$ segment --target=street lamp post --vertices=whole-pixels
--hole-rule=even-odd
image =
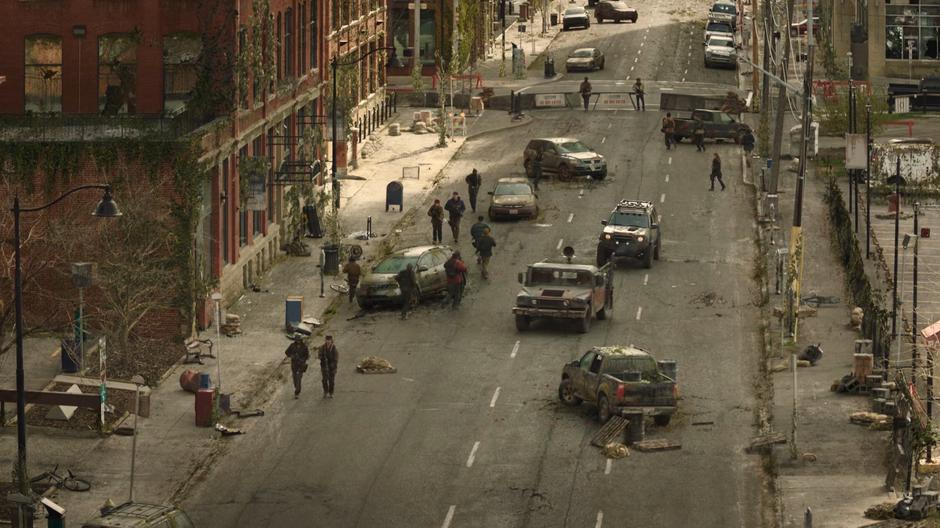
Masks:
[[[14,294],[16,371],[17,419],[17,458],[15,472],[18,489],[21,494],[29,496],[30,491],[27,467],[24,365],[22,289],[20,213],[36,212],[51,207],[73,193],[87,189],[101,189],[105,192],[92,214],[97,217],[108,218],[121,216],[121,212],[113,200],[110,184],[88,184],[71,189],[49,203],[35,207],[21,207],[18,195],[14,196],[12,211],[14,218]],[[19,518],[24,520],[24,526],[32,526],[32,512],[25,504],[17,503]]]
[[[351,66],[357,64],[380,50],[387,51],[389,50],[395,52],[394,48],[385,46],[374,48],[357,59],[347,62],[340,63],[335,55],[330,60],[332,83],[332,99],[331,118],[332,130],[331,165],[332,187],[333,196],[332,205],[334,212],[340,208],[340,184],[337,178],[337,173],[338,169],[337,164],[337,94],[337,71],[339,66]],[[344,136],[346,131],[344,127]]]

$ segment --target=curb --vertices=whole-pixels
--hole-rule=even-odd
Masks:
[[[516,128],[527,126],[535,122],[535,120],[531,118],[526,118],[524,120],[510,124],[506,126],[481,131],[476,133],[468,134],[465,138],[464,142],[477,139],[500,132]],[[462,144],[460,148],[464,146]],[[460,149],[457,150],[458,153]]]

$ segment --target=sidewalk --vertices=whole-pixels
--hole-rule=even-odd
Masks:
[[[516,20],[505,29],[505,49],[502,45],[503,41],[502,33],[497,34],[487,51],[486,59],[479,64],[475,70],[484,80],[484,86],[505,90],[516,89],[533,85],[533,80],[537,83],[548,82],[560,78],[563,71],[564,57],[554,57],[556,64],[556,74],[554,78],[545,79],[543,67],[545,53],[550,53],[555,39],[562,31],[561,21],[553,27],[549,22],[546,33],[542,34],[542,12],[537,11],[532,22]],[[512,70],[512,55],[513,43],[525,52],[526,76],[521,79],[514,78]],[[520,23],[525,24],[527,30],[523,33],[517,30]],[[586,2],[579,2],[578,5],[586,5]],[[505,53],[505,62],[503,62],[503,53]],[[502,69],[503,75],[499,75]]]
[[[317,266],[320,245],[328,241],[308,239],[313,255],[309,257],[285,257],[262,279],[259,292],[246,291],[227,311],[241,316],[241,337],[216,339],[214,328],[201,335],[214,340],[217,360],[205,359],[205,365],[177,365],[151,394],[151,418],[140,418],[134,499],[151,502],[175,502],[185,494],[185,484],[227,449],[215,430],[194,426],[194,396],[180,389],[177,381],[182,370],[195,367],[215,378],[220,361],[222,392],[232,395],[232,408],[251,409],[263,406],[266,400],[289,383],[283,360],[288,341],[284,331],[285,298],[290,295],[303,295],[303,315],[327,321],[338,310],[345,318],[356,312],[354,308],[346,308],[346,297],[330,288],[331,284],[343,284],[343,276],[325,278],[325,297],[320,297],[320,278]],[[409,218],[411,209],[425,207],[424,198],[441,186],[459,183],[458,189],[464,190],[465,166],[449,165],[464,143],[472,137],[508,127],[528,125],[529,120],[511,122],[507,113],[490,110],[468,121],[468,135],[449,139],[447,147],[437,148],[437,133],[418,135],[403,131],[401,136],[388,136],[386,125],[361,145],[360,152],[371,152],[349,175],[364,178],[342,180],[340,219],[346,234],[366,230],[366,218],[371,216],[376,237],[369,241],[347,240],[343,243],[362,245],[364,265],[378,253],[384,243],[393,246],[397,243],[396,226]],[[59,464],[92,482],[92,491],[79,494],[60,491],[56,499],[66,509],[72,525],[88,519],[107,498],[119,503],[127,498],[132,438],[114,435],[105,437],[41,428],[29,428],[29,459],[33,475]],[[404,211],[385,212],[385,187],[392,180],[404,185]],[[2,436],[3,455],[0,464],[12,464],[15,438],[11,431]],[[31,386],[44,386],[59,369],[46,364],[42,371],[46,378],[30,375]],[[420,166],[420,179],[401,180],[403,166]],[[253,422],[264,417],[240,420],[226,419],[224,423],[249,431]],[[409,128],[414,108],[402,108],[396,119]],[[308,380],[305,390],[316,395],[319,389]]]

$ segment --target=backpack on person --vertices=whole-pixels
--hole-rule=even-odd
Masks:
[[[449,259],[444,263],[444,268],[446,276],[450,278],[456,277],[458,273],[454,259]]]

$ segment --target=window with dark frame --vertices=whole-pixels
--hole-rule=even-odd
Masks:
[[[133,34],[119,33],[100,35],[98,42],[98,90],[99,110],[103,115],[136,114],[137,56],[138,39]]]
[[[319,41],[318,32],[318,4],[317,0],[311,0],[310,5],[310,18],[309,22],[310,30],[310,62],[309,69],[313,70],[317,68],[317,45]]]
[[[25,38],[24,75],[24,108],[25,112],[49,113],[62,111],[62,38],[55,35],[32,35]]]
[[[183,110],[187,101],[191,99],[198,80],[198,63],[202,54],[203,44],[202,39],[197,33],[173,33],[165,36],[163,47],[164,103],[163,108],[165,114],[175,114]]]
[[[306,22],[306,4],[302,1],[299,7],[298,18],[298,22],[297,26],[299,35],[298,49],[299,53],[299,58],[298,63],[299,67],[297,72],[298,76],[303,76],[309,69],[307,66],[306,58],[307,46],[307,34],[308,28]]]
[[[284,55],[283,59],[285,76],[287,78],[294,77],[293,59],[294,51],[293,9],[289,8],[285,11],[284,18],[284,40],[283,45]]]
[[[224,158],[222,162],[221,183],[220,188],[222,193],[221,200],[222,247],[223,258],[223,262],[227,264],[232,262],[230,251],[230,238],[229,219],[230,203],[231,199],[229,189],[231,189],[230,166],[228,158]]]
[[[276,76],[277,82],[284,78],[284,74],[282,56],[283,43],[282,36],[282,17],[281,12],[277,13],[275,26],[276,36],[275,58],[276,66]],[[274,92],[274,86],[272,83],[271,91]]]

